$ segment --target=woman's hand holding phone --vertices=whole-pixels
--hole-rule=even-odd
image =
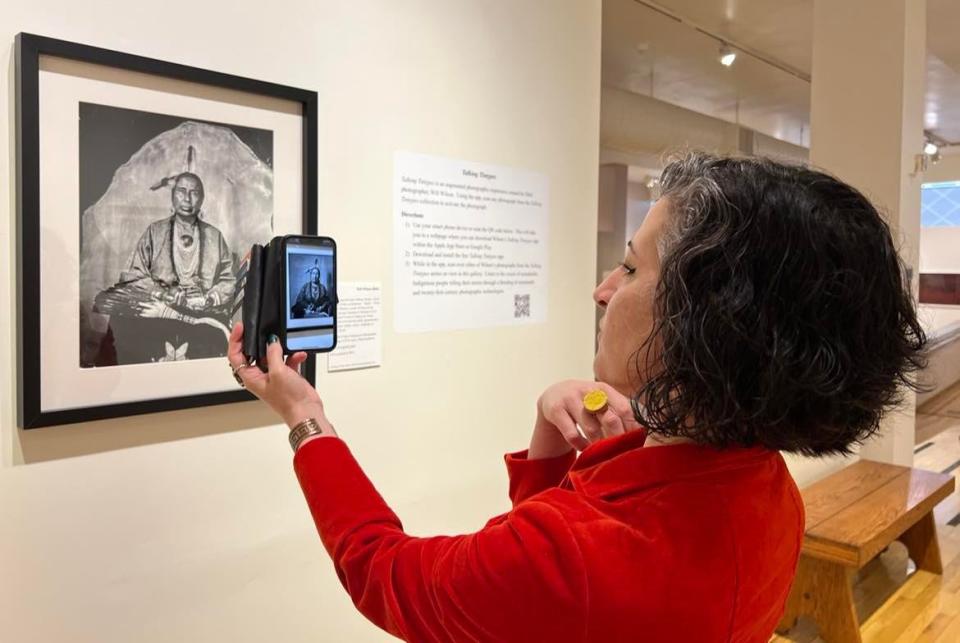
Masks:
[[[300,368],[307,357],[306,352],[297,352],[290,355],[284,360],[282,348],[279,341],[274,337],[267,347],[267,359],[268,369],[265,373],[255,366],[248,366],[242,350],[243,324],[238,322],[232,330],[228,344],[228,361],[247,389],[271,407],[291,429],[307,418],[315,419],[323,430],[324,435],[336,436],[335,430],[325,416],[322,400],[314,387],[300,375]]]

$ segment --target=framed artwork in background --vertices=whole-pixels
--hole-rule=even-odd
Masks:
[[[282,234],[316,234],[317,174],[317,96],[315,92],[54,39],[22,33],[16,39],[18,299],[18,423],[23,429],[249,400],[253,396],[237,387],[225,359],[227,336],[238,317],[244,277],[242,259],[252,245]],[[315,367],[313,356],[303,368],[312,383]]]

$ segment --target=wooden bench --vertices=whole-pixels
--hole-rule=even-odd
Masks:
[[[853,575],[897,539],[904,544],[917,568],[942,575],[942,567],[933,512],[934,507],[953,492],[955,485],[953,476],[884,463],[862,460],[802,490],[806,512],[805,534],[797,573],[778,632],[783,633],[793,627],[800,615],[811,616],[818,626],[821,638],[827,643],[861,642],[860,633],[852,595]]]

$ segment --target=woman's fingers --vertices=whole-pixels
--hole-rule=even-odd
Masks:
[[[578,407],[575,411],[578,423],[589,442],[594,442],[603,438],[604,434],[600,421],[597,416],[587,411],[582,407],[582,403],[578,403]]]
[[[556,410],[551,416],[546,418],[550,423],[554,425],[568,443],[579,451],[583,450],[590,444],[579,432],[575,421],[565,408],[561,407]]]
[[[246,366],[246,359],[242,351],[242,346],[243,328],[242,323],[237,322],[232,329],[228,342],[228,348],[227,357],[232,369],[237,370]]]
[[[568,380],[549,387],[538,400],[538,410],[545,423],[538,421],[531,444],[537,443],[541,426],[552,426],[568,444],[581,451],[585,449],[592,443],[608,437],[618,436],[640,427],[634,419],[631,399],[604,382],[576,380]],[[584,408],[584,396],[591,391],[599,389],[607,395],[607,409],[601,414],[592,414]]]
[[[611,386],[603,382],[584,383],[583,394],[590,390],[601,389],[607,396],[608,403],[606,411],[598,415],[591,414],[582,408],[582,400],[578,402],[578,410],[575,416],[579,418],[578,422],[584,433],[591,443],[600,439],[617,436],[636,429],[641,428],[635,419],[631,398],[622,394]]]
[[[268,373],[272,376],[278,376],[286,366],[283,357],[283,350],[278,340],[274,339],[267,347],[267,359]]]
[[[312,417],[325,422],[322,403],[315,389],[299,375],[300,368],[309,356],[304,351],[298,351],[284,358],[282,346],[275,336],[267,346],[266,353],[256,366],[248,366],[242,350],[243,329],[241,324],[235,324],[229,335],[227,356],[231,367],[246,388],[276,411],[290,427],[306,417]],[[267,373],[260,370],[264,359],[267,364]]]
[[[242,350],[243,326],[238,322],[233,328],[229,336],[227,358],[231,367],[240,378],[246,388],[259,397],[263,393],[266,382],[266,376],[255,366],[249,366]]]
[[[608,384],[601,382],[596,382],[596,386],[602,390],[607,395],[608,401],[608,406],[611,408],[621,417],[627,414],[632,415],[632,407],[630,398],[625,396]]]
[[[608,407],[606,411],[599,415],[593,414],[585,410],[581,410],[579,424],[587,438],[591,443],[606,438],[623,434],[625,430],[624,422],[612,407]]]
[[[300,373],[300,366],[307,360],[307,354],[304,352],[299,352],[292,354],[286,359],[286,366],[298,373]]]
[[[622,426],[623,432],[628,432],[641,428],[641,424],[635,419],[634,411],[631,398],[625,396],[605,383],[597,382],[597,386],[603,390],[608,396],[608,408],[613,410],[616,416],[616,420],[612,419],[607,421],[614,423],[619,419],[619,424],[611,424],[610,428],[605,430],[617,430]]]
[[[235,370],[244,384],[245,388],[261,399],[266,390],[267,382],[267,376],[261,372],[257,366],[245,366]]]
[[[613,409],[609,408],[599,417],[599,422],[604,437],[611,437],[623,434],[625,430],[624,422],[621,418]]]

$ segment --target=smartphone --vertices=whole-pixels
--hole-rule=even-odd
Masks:
[[[336,310],[337,306],[336,247],[335,240],[327,237],[288,235],[282,239],[282,273],[284,304],[284,321],[280,339],[286,354],[299,351],[326,352],[333,350],[337,342]]]

